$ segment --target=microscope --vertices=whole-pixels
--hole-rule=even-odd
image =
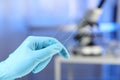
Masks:
[[[95,27],[93,26],[97,26],[98,28],[98,24],[97,21],[99,18],[102,12],[102,9],[101,8],[105,0],[102,0],[98,6],[96,7],[98,8],[87,10],[87,11],[82,19],[79,23],[77,29],[77,33],[74,38],[77,42],[77,45],[74,47],[73,52],[74,55],[78,55],[79,54],[85,56],[100,56],[102,53],[102,47],[98,45],[97,46],[94,42],[94,39],[95,35],[92,29]]]

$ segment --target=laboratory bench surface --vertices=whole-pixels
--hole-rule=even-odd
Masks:
[[[56,57],[54,62],[55,68],[54,72],[55,70],[54,77],[55,75],[55,80],[61,80],[62,75],[61,77],[62,70],[61,68],[63,67],[61,67],[62,63],[73,64],[73,63],[76,64],[105,64],[116,65],[120,65],[120,57],[116,57],[111,55],[97,56],[92,56],[94,57],[90,56],[91,57],[85,56],[75,56],[71,55],[70,59],[64,59],[59,56]]]

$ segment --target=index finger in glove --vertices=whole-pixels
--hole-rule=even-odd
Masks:
[[[35,51],[35,53],[36,53],[38,57],[44,58],[55,55],[57,53],[59,53],[62,57],[67,58],[69,58],[69,55],[67,49],[58,41],[54,39],[52,40],[55,40],[56,43],[52,44],[41,49]]]
[[[33,50],[40,50],[41,49],[49,46],[56,43],[61,43],[59,41],[54,38],[48,37],[43,37],[33,36],[29,36],[25,41],[25,45],[27,41],[28,43],[27,42],[28,45],[27,46]]]

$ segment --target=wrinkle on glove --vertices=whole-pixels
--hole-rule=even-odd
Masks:
[[[53,58],[51,57],[49,58],[44,61],[40,63],[34,68],[32,72],[35,73],[37,73],[44,69],[51,60]]]

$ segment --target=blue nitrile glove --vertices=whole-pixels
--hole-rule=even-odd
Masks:
[[[56,55],[54,54],[59,53],[62,57],[67,58],[69,58],[69,55],[66,49],[60,42],[53,38],[47,37],[39,37],[31,36],[29,37],[21,44],[19,48],[15,51],[4,61],[0,63],[0,80],[14,80],[14,79],[22,77],[30,73],[30,72],[37,73],[41,71],[41,70],[45,68],[50,61],[53,55]]]

